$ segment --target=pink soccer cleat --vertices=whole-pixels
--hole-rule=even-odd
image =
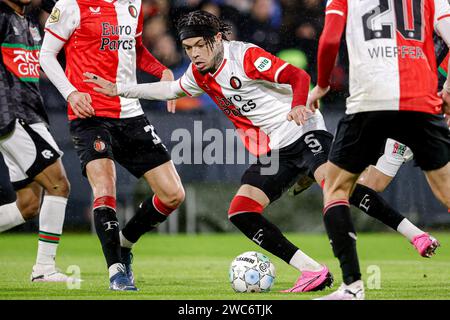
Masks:
[[[423,234],[417,236],[413,238],[412,243],[421,256],[424,257],[430,258],[431,256],[435,254],[435,250],[440,246],[440,244],[437,239],[431,236],[427,233],[423,233]]]
[[[308,271],[304,271],[298,279],[293,287],[289,289],[280,292],[286,293],[297,292],[302,292],[319,291],[324,289],[327,287],[331,287],[333,283],[333,276],[325,265],[322,270],[316,272]]]

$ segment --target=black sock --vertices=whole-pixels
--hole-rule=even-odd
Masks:
[[[375,191],[361,184],[357,184],[353,193],[349,201],[353,205],[369,215],[377,219],[386,225],[390,227],[396,231],[401,221],[406,218],[393,208]]]
[[[289,263],[291,259],[298,249],[295,245],[288,241],[277,227],[262,216],[262,214],[253,212],[248,212],[244,213],[240,213],[230,217],[230,221],[243,233],[251,240],[269,252],[275,255],[286,262]]]
[[[356,248],[356,233],[354,229],[350,214],[350,210],[348,206],[344,205],[338,205],[328,209],[324,215],[324,221],[327,233],[335,256],[339,259],[341,268],[342,270],[344,283],[348,285],[356,281],[361,279],[361,275],[359,265]]]
[[[122,263],[121,258],[120,248],[119,225],[116,215],[116,212],[112,209],[108,207],[99,207],[94,210],[94,220],[96,231],[102,245],[103,252],[107,263],[108,268],[112,265],[116,263]]]
[[[137,210],[135,215],[126,225],[122,230],[123,235],[129,242],[136,243],[141,236],[147,232],[152,230],[158,226],[161,223],[167,219],[167,217],[156,210],[153,204],[152,198],[148,198],[143,201]]]

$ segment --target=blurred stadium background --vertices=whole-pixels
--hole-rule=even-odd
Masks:
[[[315,84],[316,76],[316,52],[324,18],[326,0],[142,0],[145,19],[143,38],[144,43],[150,51],[179,77],[189,64],[188,58],[184,55],[176,39],[174,23],[181,14],[196,9],[207,10],[221,17],[233,25],[233,39],[255,43],[295,65],[309,71]],[[191,233],[236,231],[227,220],[228,205],[238,187],[241,175],[249,163],[236,165],[210,164],[178,164],[177,168],[186,190],[186,201],[176,214],[172,215],[168,223],[161,226],[157,232],[172,233]],[[65,230],[91,231],[91,200],[90,188],[86,179],[82,177],[78,159],[69,136],[66,114],[67,104],[43,74],[41,82],[41,89],[51,121],[51,130],[60,147],[65,153],[63,160],[72,188],[65,223]],[[145,112],[169,150],[178,142],[171,139],[174,130],[183,128],[192,133],[192,151],[199,154],[210,142],[194,138],[194,121],[201,121],[203,132],[209,128],[218,128],[223,132],[234,127],[208,97],[199,98],[184,98],[178,101],[176,115],[167,113],[164,102],[142,101]],[[424,227],[442,229],[450,227],[450,215],[444,207],[439,204],[432,194],[422,173],[411,163],[407,163],[400,171],[393,183],[384,193],[384,197],[412,221]],[[322,232],[322,195],[319,187],[315,186],[295,198],[285,195],[268,209],[268,216],[285,231],[296,232]],[[346,52],[343,45],[332,78],[332,92],[323,103],[322,109],[329,131],[334,132],[338,121],[344,112],[348,84]],[[135,206],[151,191],[122,168],[117,166],[119,216],[122,221],[129,219],[134,213]],[[14,198],[5,164],[0,156],[0,199],[4,202],[11,202]],[[387,228],[355,210],[354,218],[359,231],[383,231]],[[37,8],[40,0],[33,0],[33,14],[43,25],[48,15]],[[38,218],[13,231],[37,231]],[[158,80],[144,73],[138,73],[139,82],[149,82]]]

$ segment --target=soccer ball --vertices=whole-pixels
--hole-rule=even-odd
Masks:
[[[242,254],[236,257],[231,264],[229,271],[229,278],[231,285],[235,292],[268,292],[273,286],[275,278],[275,267],[268,257],[260,253],[251,251]]]

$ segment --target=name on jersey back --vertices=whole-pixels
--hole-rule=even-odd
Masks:
[[[426,57],[421,47],[417,46],[378,46],[376,47],[368,48],[368,52],[371,59],[384,58],[396,58],[401,57],[399,58],[418,59],[425,59]]]

